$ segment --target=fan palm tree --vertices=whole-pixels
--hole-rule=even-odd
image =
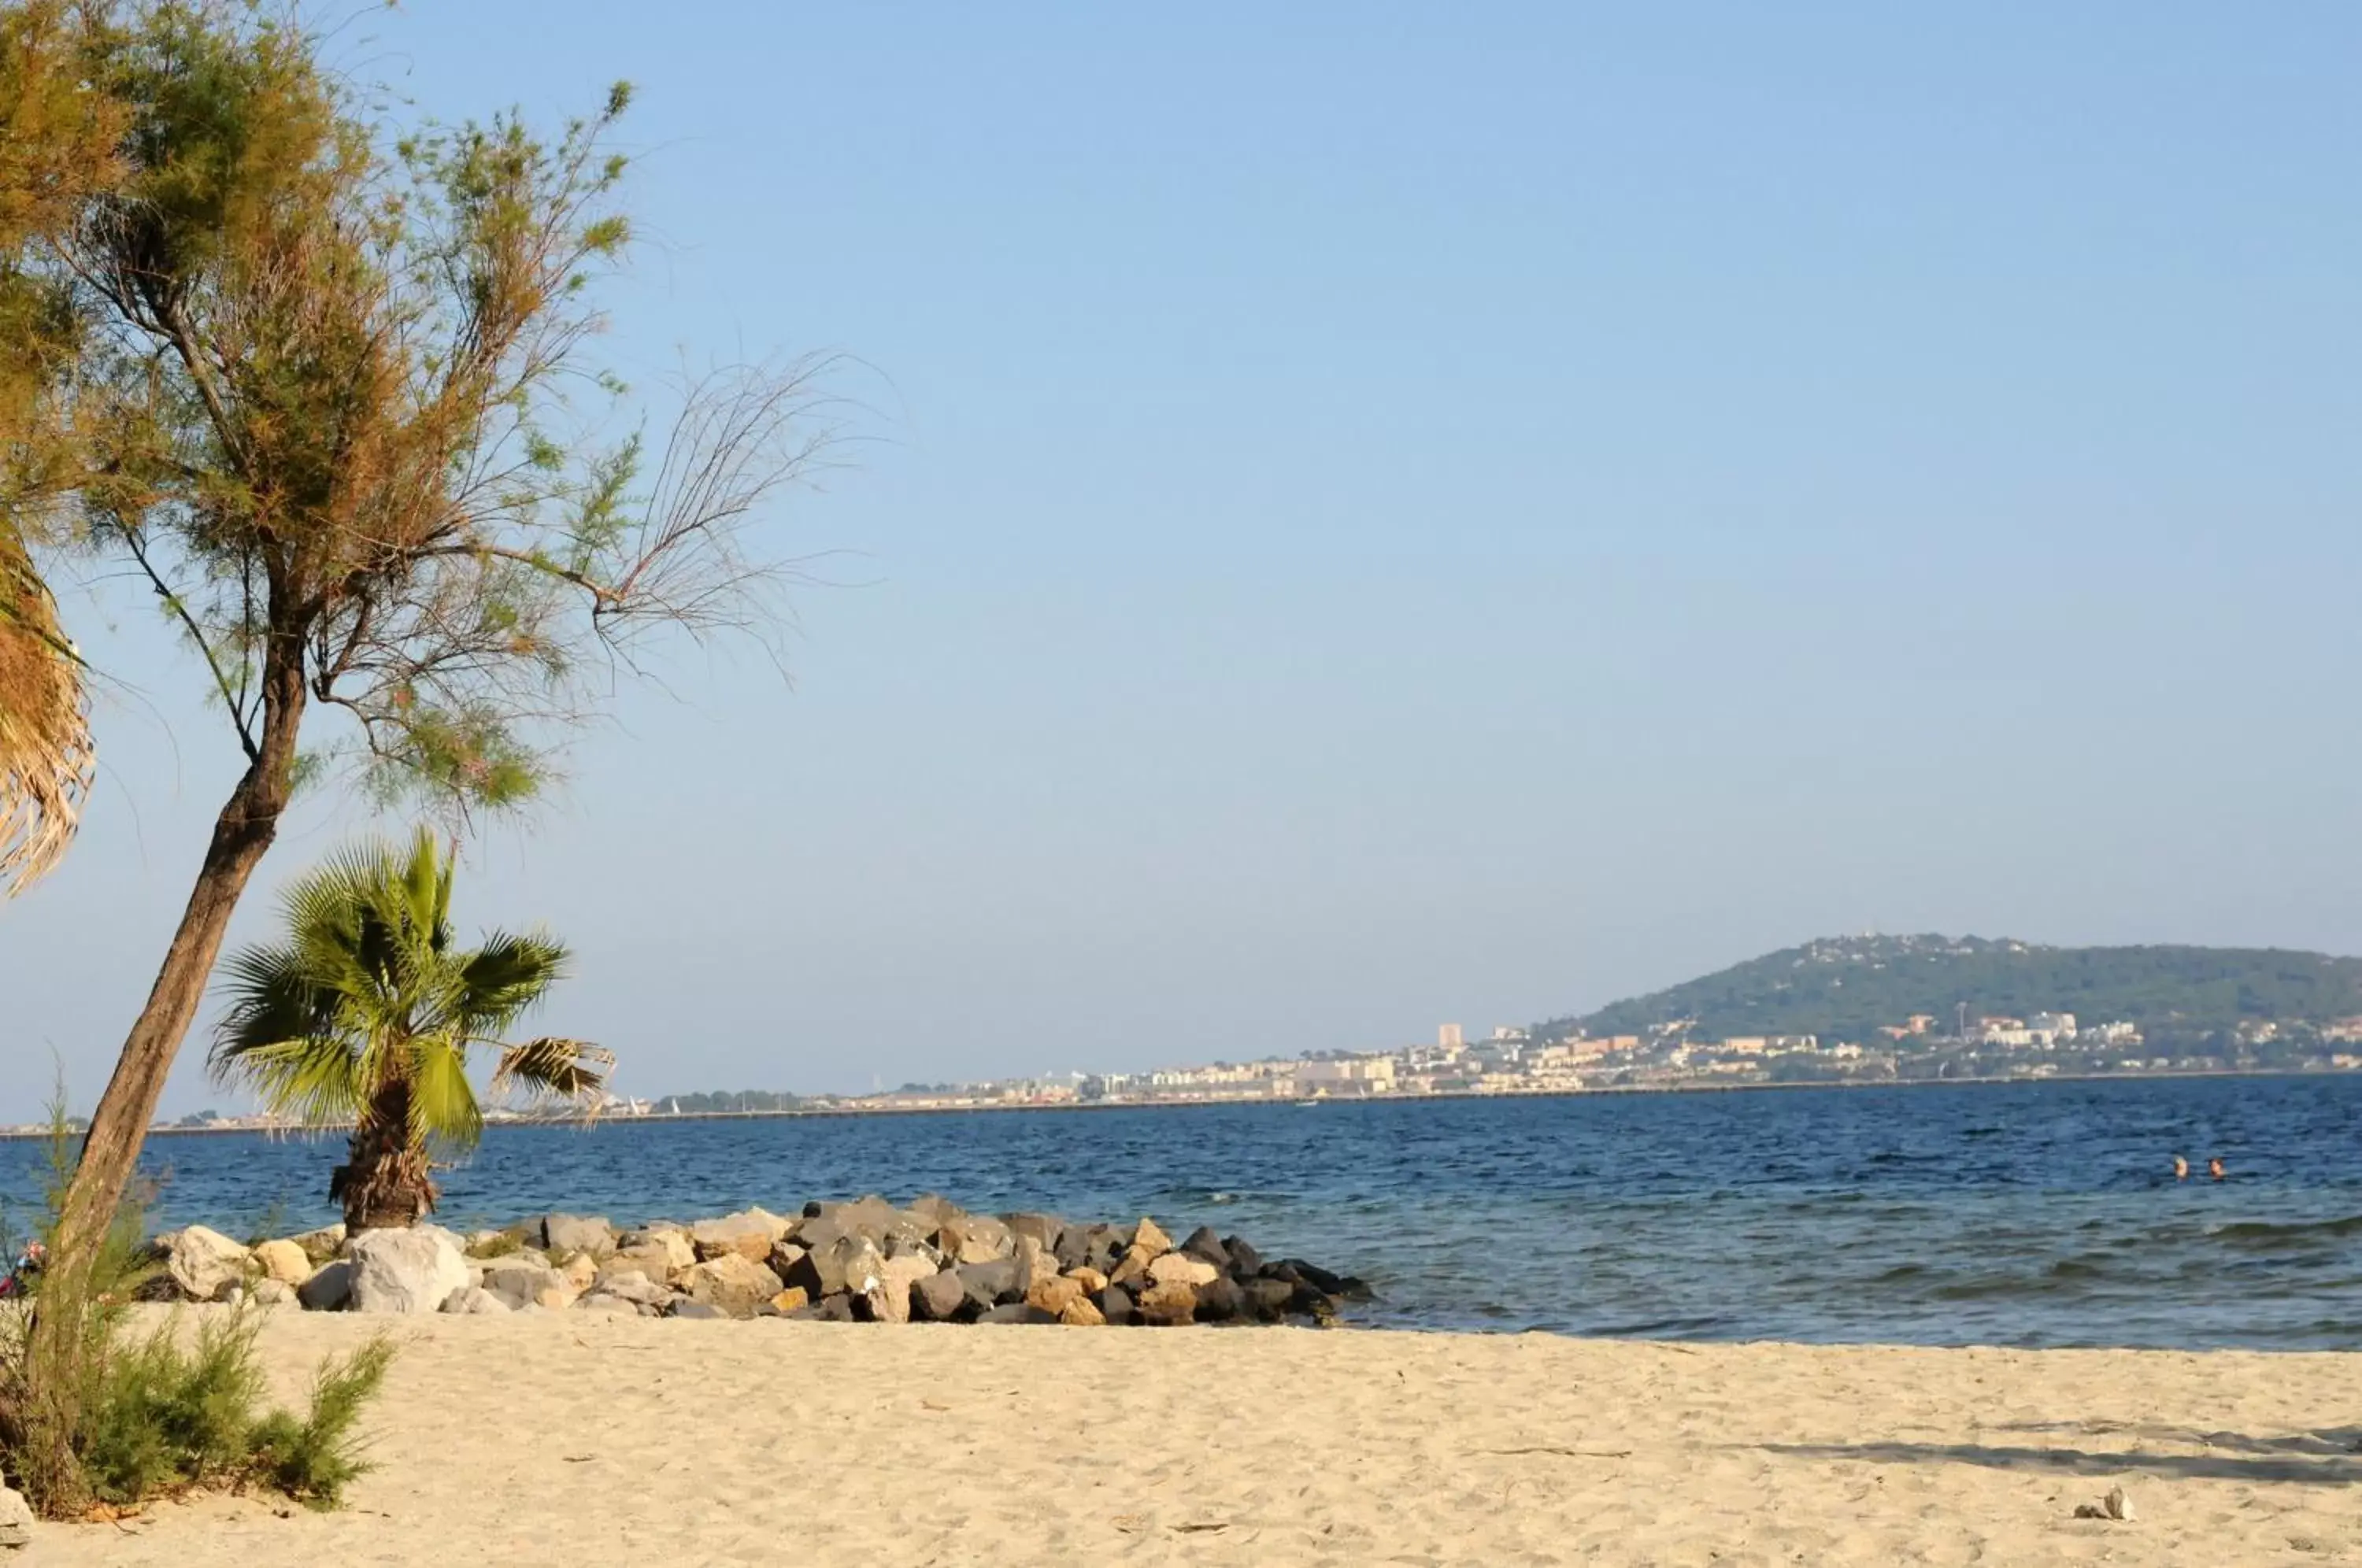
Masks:
[[[498,1037],[544,997],[567,966],[567,949],[547,935],[491,933],[472,951],[456,946],[448,918],[453,867],[424,828],[406,851],[381,843],[348,851],[300,879],[285,896],[287,939],[239,952],[226,966],[233,1001],[218,1030],[209,1064],[216,1081],[250,1085],[269,1106],[314,1128],[351,1125],[348,1162],[333,1174],[330,1197],[342,1200],[349,1231],[411,1226],[436,1202],[432,1156],[471,1148],[481,1135],[482,1112],[467,1068],[471,1047],[496,1053],[490,1086],[494,1094],[513,1086],[597,1108],[613,1055],[578,1040],[542,1037],[510,1044]]]
[[[0,514],[0,897],[21,891],[55,865],[73,835],[94,761],[84,713],[81,664],[59,627],[53,601],[38,575],[15,521]]]

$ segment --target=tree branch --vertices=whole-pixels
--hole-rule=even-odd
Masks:
[[[158,595],[179,619],[208,665],[249,763],[260,762],[260,747],[250,731],[246,715],[211,647],[179,596],[172,592],[151,562],[136,529],[126,527],[123,532],[128,548]]]

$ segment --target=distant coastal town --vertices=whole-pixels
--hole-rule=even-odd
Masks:
[[[1813,1033],[1697,1037],[1694,1020],[1674,1020],[1642,1032],[1612,1035],[1553,1034],[1547,1028],[1502,1026],[1476,1037],[1455,1022],[1440,1025],[1433,1043],[1364,1052],[1309,1052],[1297,1056],[1169,1066],[1139,1073],[1055,1072],[1026,1077],[901,1086],[861,1095],[802,1094],[766,1090],[711,1091],[649,1097],[610,1094],[596,1114],[604,1121],[1266,1102],[1525,1096],[1790,1085],[1957,1082],[2098,1077],[2348,1071],[2362,1067],[2362,1015],[2315,1025],[2259,1021],[2206,1039],[2203,1048],[2154,1048],[2141,1027],[2124,1020],[2087,1023],[2070,1011],[1970,1016],[1962,1009],[1949,1023],[1924,1011],[1879,1027],[1870,1040],[1825,1040]],[[156,1123],[158,1132],[294,1132],[281,1118],[206,1110]],[[522,1107],[487,1107],[488,1122],[574,1120]],[[45,1127],[0,1128],[0,1135],[34,1135]]]

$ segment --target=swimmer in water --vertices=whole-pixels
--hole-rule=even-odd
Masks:
[[[2223,1160],[2218,1156],[2210,1159],[2208,1168],[2211,1178],[2218,1182],[2225,1179],[2226,1173]]]
[[[2177,1181],[2185,1180],[2189,1174],[2189,1165],[2185,1157],[2176,1154],[2173,1160],[2173,1172]]]

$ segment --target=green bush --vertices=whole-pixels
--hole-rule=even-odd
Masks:
[[[134,1208],[112,1229],[96,1266],[63,1299],[63,1275],[36,1276],[33,1295],[0,1302],[0,1469],[47,1518],[76,1518],[96,1505],[122,1507],[194,1488],[266,1486],[316,1507],[335,1507],[350,1483],[368,1470],[360,1456],[359,1417],[381,1386],[395,1347],[382,1335],[317,1369],[305,1414],[263,1408],[265,1387],[257,1351],[260,1315],[246,1309],[204,1312],[193,1334],[184,1334],[179,1312],[142,1335],[126,1318],[137,1288],[156,1267]],[[35,1311],[68,1313],[76,1324],[66,1359],[36,1367],[29,1357],[31,1319]],[[61,1137],[52,1154],[61,1174],[72,1168]]]
[[[306,1418],[299,1421],[289,1412],[279,1409],[255,1426],[250,1435],[251,1461],[257,1478],[292,1496],[326,1508],[338,1505],[346,1486],[371,1468],[359,1458],[359,1419],[368,1402],[377,1394],[393,1354],[393,1342],[380,1335],[344,1358],[329,1358],[316,1373]]]

